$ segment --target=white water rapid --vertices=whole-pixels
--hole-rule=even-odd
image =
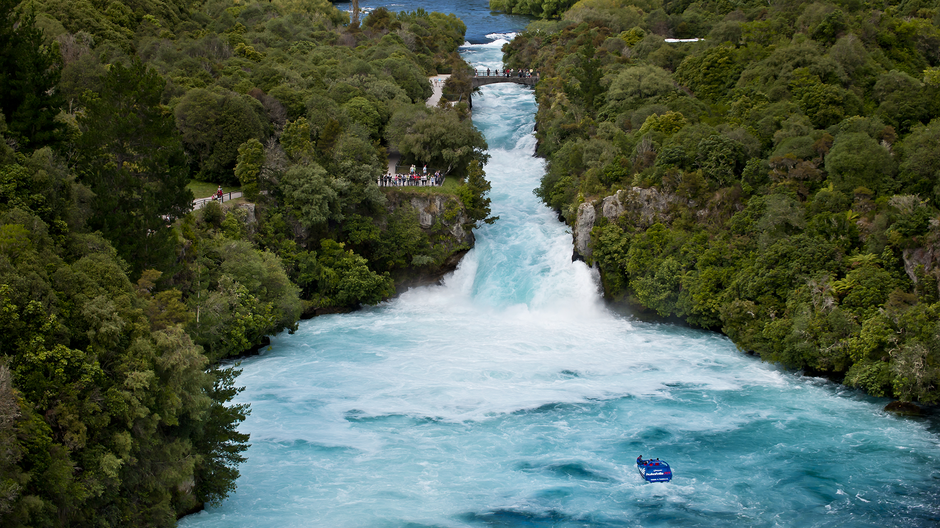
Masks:
[[[184,527],[325,527],[840,526],[928,526],[937,524],[940,446],[929,424],[883,414],[884,403],[820,380],[794,375],[744,355],[720,335],[668,325],[640,322],[608,310],[601,301],[595,272],[571,258],[571,235],[532,193],[544,169],[534,156],[534,98],[529,88],[498,83],[474,98],[474,122],[487,136],[492,157],[486,169],[497,223],[479,230],[477,245],[442,285],[415,289],[376,308],[307,320],[294,335],[278,335],[270,352],[243,362],[241,402],[251,402],[252,414],[241,428],[252,435],[236,493],[219,506],[183,519]],[[668,484],[648,484],[639,477],[634,461],[639,454],[669,461],[676,477]],[[478,67],[502,68],[499,42],[465,47],[464,55]]]

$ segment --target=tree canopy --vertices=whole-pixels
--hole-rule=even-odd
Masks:
[[[812,2],[768,3],[581,1],[553,12],[547,5],[493,0],[490,6],[510,13],[522,8],[542,18],[506,46],[507,66],[539,69],[537,129],[538,152],[550,161],[537,193],[574,226],[586,204],[594,205],[596,217],[585,259],[599,268],[608,298],[729,335],[740,348],[790,367],[828,376],[876,395],[933,403],[940,400],[940,343],[935,332],[940,264],[933,249],[940,239],[936,145],[940,105],[940,85],[936,81],[940,44],[936,2],[891,5],[875,12],[860,5]],[[588,70],[601,72],[596,93],[584,89]],[[616,216],[606,204],[620,202],[624,212]]]
[[[453,223],[472,224],[488,219],[487,183],[479,167],[440,197],[449,215],[428,228],[397,191],[381,190],[376,183],[387,167],[392,116],[421,114],[427,122],[410,131],[415,152],[453,166],[452,177],[483,158],[483,138],[455,111],[424,115],[430,74],[467,67],[456,53],[467,29],[455,16],[419,11],[398,14],[374,9],[358,26],[326,0],[229,1],[143,0],[125,1],[1,0],[0,9],[0,327],[0,526],[173,526],[179,516],[223,499],[233,491],[250,437],[238,430],[251,408],[236,403],[238,369],[222,361],[260,349],[278,332],[296,330],[300,317],[378,303],[395,293],[395,282],[413,273],[438,272],[452,254],[469,248],[449,233]],[[221,186],[241,185],[242,200],[209,201],[193,211],[193,189]],[[459,135],[437,145],[418,137],[436,129]]]

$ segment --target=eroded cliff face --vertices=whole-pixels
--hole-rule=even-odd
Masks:
[[[688,203],[687,201],[672,194],[666,193],[654,188],[634,187],[628,190],[621,190],[613,195],[583,203],[579,206],[577,219],[573,226],[574,248],[574,258],[588,260],[592,257],[591,238],[591,231],[600,216],[610,221],[616,221],[627,214],[626,222],[640,229],[646,229],[656,223],[671,223],[674,218],[675,205]]]
[[[470,220],[467,216],[462,203],[458,197],[447,194],[421,194],[391,191],[387,195],[387,208],[390,214],[399,208],[409,206],[415,210],[420,227],[430,234],[438,234],[440,227],[452,238],[455,246],[472,246],[475,240],[470,225]],[[434,226],[439,223],[439,227]]]
[[[935,245],[929,245],[925,247],[905,249],[902,254],[905,272],[914,284],[918,284],[922,281],[926,280],[935,282],[937,287],[938,295],[940,295],[940,248]]]
[[[428,235],[434,244],[442,246],[446,255],[440,262],[422,266],[416,266],[395,275],[396,287],[400,292],[411,287],[438,282],[445,274],[454,270],[463,256],[473,247],[475,240],[472,230],[473,223],[467,215],[462,202],[457,196],[442,193],[424,194],[396,191],[387,192],[387,211],[391,214],[403,208],[416,215],[419,227]]]

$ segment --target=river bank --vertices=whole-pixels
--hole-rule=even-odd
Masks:
[[[730,341],[713,333],[636,319],[607,309],[598,289],[598,275],[582,262],[571,262],[571,234],[531,192],[544,172],[544,162],[534,156],[533,115],[536,106],[527,88],[499,85],[486,88],[475,102],[474,121],[490,143],[493,208],[500,220],[479,230],[475,247],[441,285],[413,289],[378,307],[307,321],[293,334],[276,337],[269,352],[243,363],[245,391],[238,401],[251,402],[254,412],[244,426],[254,436],[237,493],[228,502],[183,520],[182,526],[220,527],[233,524],[260,526],[465,525],[662,526],[718,524],[824,526],[838,520],[861,526],[928,523],[936,517],[933,461],[940,459],[935,434],[923,423],[895,419],[880,412],[883,402],[815,379],[796,376],[739,353]],[[638,454],[668,459],[676,476],[669,485],[643,484],[634,463]],[[500,60],[497,46],[472,48],[482,65]],[[899,480],[883,472],[888,465],[908,476]]]

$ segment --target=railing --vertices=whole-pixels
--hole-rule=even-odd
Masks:
[[[493,77],[512,78],[518,78],[525,79],[530,78],[539,79],[541,74],[537,71],[517,70],[474,70],[474,77],[481,78]]]
[[[445,176],[438,173],[430,174],[417,173],[397,173],[395,174],[387,173],[382,177],[377,180],[377,185],[381,187],[438,187],[443,185]]]
[[[242,193],[234,191],[235,197],[231,191],[227,193],[223,192],[221,195],[217,194],[204,198],[195,199],[193,203],[193,208],[198,209],[204,207],[208,203],[214,201],[219,201],[220,203],[241,197]]]

